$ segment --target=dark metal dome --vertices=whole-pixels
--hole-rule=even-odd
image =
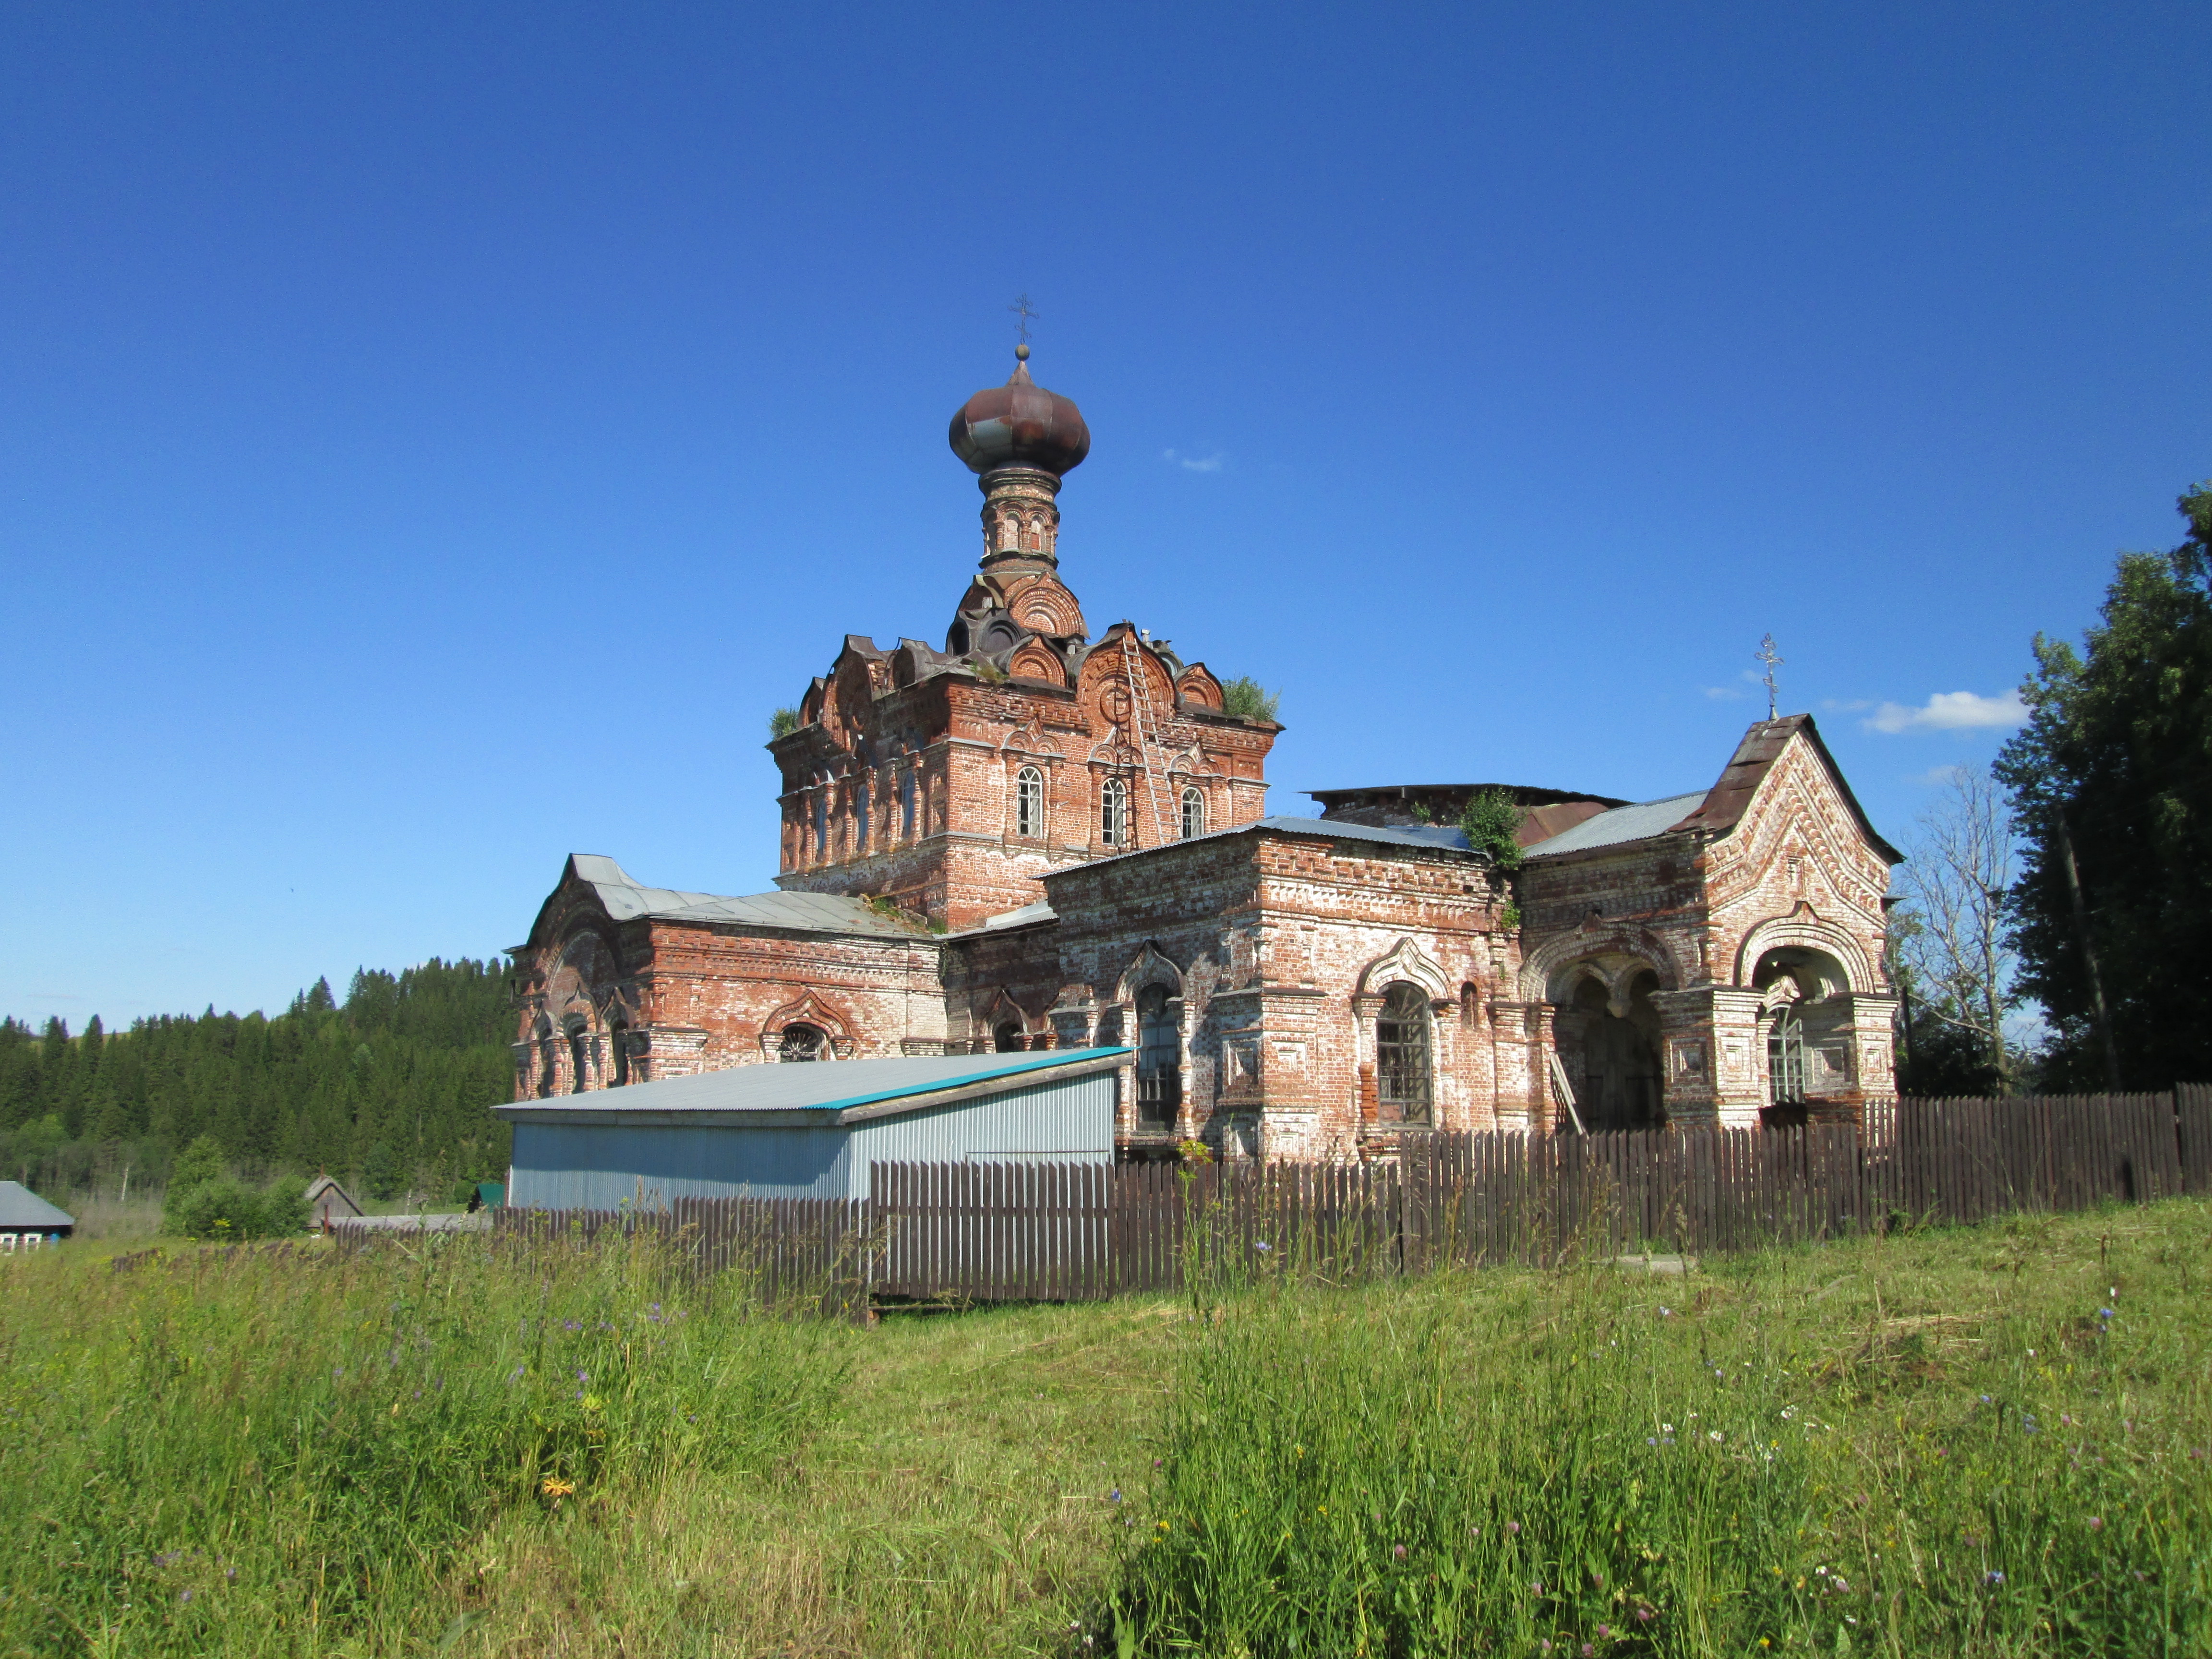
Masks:
[[[1031,466],[1060,477],[1082,462],[1090,448],[1090,434],[1079,408],[1071,399],[1034,385],[1027,368],[1028,347],[1017,347],[1018,368],[1006,385],[977,392],[952,417],[947,439],[955,453],[978,475],[1005,466]]]

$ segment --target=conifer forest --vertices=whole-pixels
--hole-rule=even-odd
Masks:
[[[213,1138],[229,1163],[255,1176],[328,1170],[385,1200],[414,1191],[441,1198],[459,1182],[501,1176],[507,1160],[508,1128],[488,1109],[512,1092],[511,1020],[507,963],[496,960],[430,961],[400,972],[356,970],[341,1003],[322,979],[276,1015],[206,1012],[137,1020],[126,1031],[106,1032],[96,1016],[78,1033],[53,1018],[40,1031],[11,1018],[0,1022],[0,1176],[54,1194],[115,1186],[127,1170],[136,1183],[160,1184],[174,1154],[203,1135]]]

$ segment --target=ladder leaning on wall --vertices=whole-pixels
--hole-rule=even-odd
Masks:
[[[1165,817],[1162,810],[1161,787],[1154,751],[1158,743],[1158,723],[1152,711],[1145,668],[1133,629],[1121,635],[1121,649],[1132,697],[1132,719],[1135,726],[1139,750],[1143,761],[1146,784],[1155,830],[1155,845],[1164,845],[1167,840]]]

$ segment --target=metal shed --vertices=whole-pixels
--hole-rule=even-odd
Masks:
[[[520,1101],[493,1109],[514,1126],[507,1204],[528,1209],[664,1207],[674,1197],[866,1198],[874,1162],[1112,1161],[1117,1073],[1130,1050],[1105,1048],[1069,1051],[751,1065],[553,1099]]]
[[[0,1249],[15,1249],[20,1242],[27,1247],[71,1237],[76,1224],[74,1217],[36,1195],[14,1181],[0,1181]]]

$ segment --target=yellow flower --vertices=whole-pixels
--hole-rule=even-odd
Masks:
[[[556,1499],[574,1494],[575,1488],[574,1482],[555,1478],[548,1478],[543,1481],[541,1490],[544,1495]]]

